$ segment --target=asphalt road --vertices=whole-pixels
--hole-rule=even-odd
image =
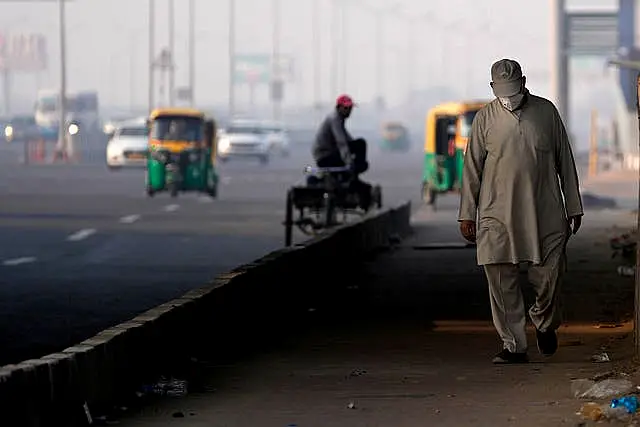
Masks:
[[[289,159],[276,159],[266,167],[250,161],[232,162],[221,166],[222,185],[219,199],[189,194],[172,199],[164,195],[148,198],[144,195],[144,170],[107,171],[101,150],[90,152],[76,165],[20,164],[21,147],[0,146],[0,320],[0,365],[40,356],[58,350],[177,296],[240,264],[249,262],[283,245],[284,195],[287,187],[301,179],[301,171],[308,161],[307,148],[296,150]],[[418,200],[422,157],[420,150],[406,155],[382,155],[371,150],[371,171],[363,178],[382,184],[385,203],[389,205],[409,199]]]

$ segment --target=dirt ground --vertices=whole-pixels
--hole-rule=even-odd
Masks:
[[[630,318],[633,307],[633,278],[620,276],[616,271],[620,261],[612,258],[608,239],[633,227],[636,216],[624,211],[587,212],[582,230],[569,245],[569,267],[563,287],[565,323],[559,332],[560,350],[548,360],[538,354],[532,328],[529,335],[531,364],[514,366],[492,366],[491,357],[501,348],[490,319],[488,294],[482,271],[475,263],[475,251],[461,244],[452,209],[434,213],[418,212],[415,235],[396,248],[359,267],[359,278],[344,284],[344,299],[333,307],[310,307],[304,334],[291,337],[281,346],[230,364],[205,363],[202,373],[208,388],[182,397],[167,398],[123,416],[119,425],[135,427],[150,426],[228,427],[253,426],[411,427],[434,426],[567,426],[588,425],[576,413],[585,402],[572,396],[571,380],[618,375],[640,385],[631,358],[633,351]],[[609,362],[593,363],[592,357],[605,352]],[[532,298],[523,273],[523,285],[529,302]],[[629,425],[629,421],[611,425]]]

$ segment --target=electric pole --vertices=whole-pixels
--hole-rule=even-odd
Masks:
[[[280,0],[273,0],[272,6],[273,20],[273,35],[272,46],[273,50],[272,55],[272,87],[271,91],[273,110],[273,120],[277,122],[281,121],[281,107],[284,83],[282,73],[282,65],[280,59],[280,47],[281,17],[281,7]]]
[[[148,71],[149,75],[148,80],[148,106],[149,114],[154,109],[155,99],[155,0],[149,0],[148,7],[149,16],[148,29],[149,30],[148,39],[149,44],[148,49],[148,65],[149,69]]]
[[[59,154],[67,154],[67,147],[66,104],[66,48],[66,37],[65,0],[58,0],[59,12],[59,32],[60,54],[60,76],[59,101],[59,110],[58,143],[57,150]]]
[[[234,118],[235,112],[235,73],[236,69],[235,34],[235,0],[229,0],[228,3],[229,12],[228,21],[228,45],[229,67],[229,81],[228,85],[229,95],[229,103],[228,107],[230,120]]]
[[[195,49],[195,32],[196,34],[195,25],[196,21],[195,0],[190,0],[189,7],[189,81],[190,105],[192,108],[195,104],[195,62],[196,58]]]
[[[169,0],[168,32],[169,34],[169,66],[168,75],[169,73],[168,95],[169,105],[174,107],[175,103],[175,5],[174,0]]]

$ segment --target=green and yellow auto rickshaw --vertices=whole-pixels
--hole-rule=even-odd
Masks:
[[[405,126],[398,122],[388,122],[382,125],[382,130],[381,149],[385,151],[392,151],[405,152],[409,150],[410,144],[409,132]]]
[[[472,122],[476,114],[489,101],[465,101],[463,102],[453,102],[437,105],[427,113],[425,129],[424,164],[422,179],[422,198],[428,205],[435,205],[437,195],[460,191],[461,186],[463,163]]]
[[[153,110],[148,119],[149,137],[146,184],[147,195],[152,196],[157,192],[168,191],[173,198],[180,192],[194,191],[206,193],[212,197],[217,197],[218,183],[218,175],[216,169],[217,141],[217,131],[215,121],[211,118],[206,117],[202,111],[184,108],[164,108]]]

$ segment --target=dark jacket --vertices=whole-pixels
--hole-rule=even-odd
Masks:
[[[345,165],[349,165],[351,161],[349,146],[349,142],[352,141],[352,138],[345,128],[345,119],[338,114],[336,110],[326,117],[321,124],[316,135],[312,150],[313,157],[316,162],[321,159],[338,154],[340,155]]]

